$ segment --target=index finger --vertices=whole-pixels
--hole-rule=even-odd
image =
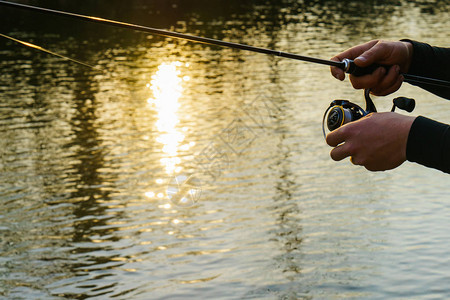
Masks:
[[[354,59],[358,57],[363,53],[370,49],[379,42],[377,41],[379,40],[374,40],[357,46],[355,46],[339,54],[332,58],[332,60],[336,60],[341,61],[346,58],[349,59]]]
[[[334,147],[335,147],[342,143],[346,140],[347,136],[345,126],[343,126],[329,133],[326,137],[326,141],[329,146]]]
[[[374,40],[351,48],[331,58],[331,60],[336,61],[342,61],[347,58],[347,59],[351,59],[353,60],[377,44],[378,40]],[[345,72],[342,70],[336,67],[331,67],[331,72],[333,76],[341,81],[345,79]]]

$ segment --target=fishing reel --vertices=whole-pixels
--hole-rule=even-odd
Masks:
[[[330,132],[350,122],[356,121],[369,114],[377,112],[377,110],[370,96],[370,89],[365,89],[364,93],[366,105],[366,109],[365,110],[358,105],[346,100],[333,100],[325,112],[323,117],[322,126],[324,137]],[[405,111],[412,112],[415,107],[415,100],[410,98],[402,97],[398,97],[393,100],[393,106],[390,112],[394,112],[396,107]]]

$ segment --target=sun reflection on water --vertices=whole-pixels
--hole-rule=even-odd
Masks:
[[[155,74],[151,77],[151,81],[147,86],[152,92],[153,96],[147,100],[148,105],[157,112],[157,120],[155,124],[159,135],[155,140],[162,144],[162,149],[163,157],[159,160],[164,167],[166,175],[170,177],[174,176],[182,171],[181,162],[179,151],[186,151],[196,143],[190,142],[185,142],[185,133],[189,129],[186,127],[179,127],[180,122],[179,113],[180,103],[179,101],[183,94],[183,88],[182,83],[190,80],[189,75],[181,75],[180,67],[189,67],[189,64],[183,64],[178,61],[170,63],[163,63],[159,65]],[[156,192],[149,191],[144,194],[150,198],[163,198],[165,194]],[[155,182],[159,185],[167,181],[159,177]]]
[[[159,66],[156,74],[152,76],[151,82],[149,86],[153,93],[153,98],[148,99],[148,103],[154,107],[158,114],[158,119],[156,123],[157,130],[162,134],[156,140],[163,145],[162,151],[167,155],[161,159],[161,163],[165,166],[165,170],[168,175],[172,175],[181,169],[176,167],[180,162],[178,155],[178,149],[181,142],[183,142],[185,137],[183,133],[177,130],[177,126],[180,122],[177,113],[180,106],[179,99],[182,95],[183,89],[181,84],[183,80],[180,76],[180,71],[176,68],[182,65],[179,61],[171,63],[164,63]]]

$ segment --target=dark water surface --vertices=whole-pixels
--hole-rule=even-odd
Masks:
[[[8,8],[0,7],[1,32],[96,66],[96,70],[75,64],[4,39],[0,40],[0,296],[11,299],[302,299],[341,299],[450,298],[450,262],[450,192],[448,175],[410,163],[390,172],[372,173],[346,162],[332,162],[321,132],[321,115],[333,99],[345,98],[362,104],[362,92],[332,78],[327,67],[268,56],[152,36],[146,34]],[[444,46],[449,46],[450,5],[445,1],[134,1],[92,1],[82,5],[75,1],[31,1],[27,3],[157,27],[328,59],[343,49],[374,38],[394,39],[409,38]],[[414,115],[424,115],[449,124],[450,103],[407,84],[394,95],[374,100],[380,111],[390,110],[391,99],[397,95],[414,96],[418,102]]]

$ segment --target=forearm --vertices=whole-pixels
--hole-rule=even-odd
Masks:
[[[408,138],[406,154],[408,160],[414,162],[433,168],[440,170],[446,173],[450,173],[450,126],[446,124],[441,123],[419,116],[413,121]]]
[[[408,74],[439,79],[443,80],[450,81],[450,48],[436,47],[431,46],[425,43],[422,43],[410,40],[403,40],[401,41],[411,43],[413,47],[413,51],[409,68]],[[414,84],[446,99],[450,99],[450,89],[446,88],[442,88],[425,84]]]

